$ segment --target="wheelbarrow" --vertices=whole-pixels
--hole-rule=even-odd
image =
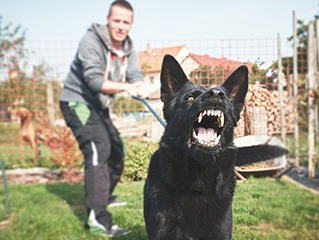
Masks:
[[[236,167],[236,169],[239,173],[245,177],[252,176],[258,177],[275,176],[287,166],[287,162],[286,155],[284,155],[279,157],[267,160],[266,162],[261,162],[257,164],[254,164],[240,167]],[[237,138],[234,141],[235,146],[240,147],[250,146],[262,144],[266,144],[278,146],[285,148],[284,144],[279,138],[271,136],[248,135],[243,137]]]

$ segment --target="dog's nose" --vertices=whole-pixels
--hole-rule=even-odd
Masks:
[[[225,96],[225,93],[219,89],[217,88],[211,88],[209,89],[205,92],[203,96],[203,100],[208,100],[212,98],[219,98],[217,97],[221,98]]]

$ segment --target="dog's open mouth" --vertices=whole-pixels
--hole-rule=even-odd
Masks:
[[[199,113],[199,114],[196,120],[193,125],[192,138],[192,143],[198,144],[205,147],[211,148],[217,146],[220,140],[221,136],[222,128],[223,130],[225,120],[223,112],[219,110],[206,110],[204,111]]]

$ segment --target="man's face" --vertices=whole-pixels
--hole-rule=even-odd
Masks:
[[[111,10],[111,12],[107,19],[108,23],[108,27],[110,35],[113,45],[117,45],[121,44],[123,40],[127,37],[131,28],[133,21],[133,12],[127,9],[117,6],[113,6]]]

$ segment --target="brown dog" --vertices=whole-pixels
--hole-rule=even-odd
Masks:
[[[34,126],[32,122],[31,123],[32,115],[31,111],[24,107],[19,107],[16,113],[18,117],[19,115],[20,121],[19,139],[19,143],[21,144],[24,142],[28,143],[32,149],[35,149],[36,147],[36,134]]]
[[[36,130],[32,121],[32,112],[28,109],[25,107],[18,106],[13,108],[9,108],[8,111],[12,114],[18,116],[20,121],[19,136],[19,140],[20,150],[23,154],[24,152],[24,143],[27,143],[32,149],[34,153],[35,159],[38,159],[39,156],[38,151],[37,141]]]

